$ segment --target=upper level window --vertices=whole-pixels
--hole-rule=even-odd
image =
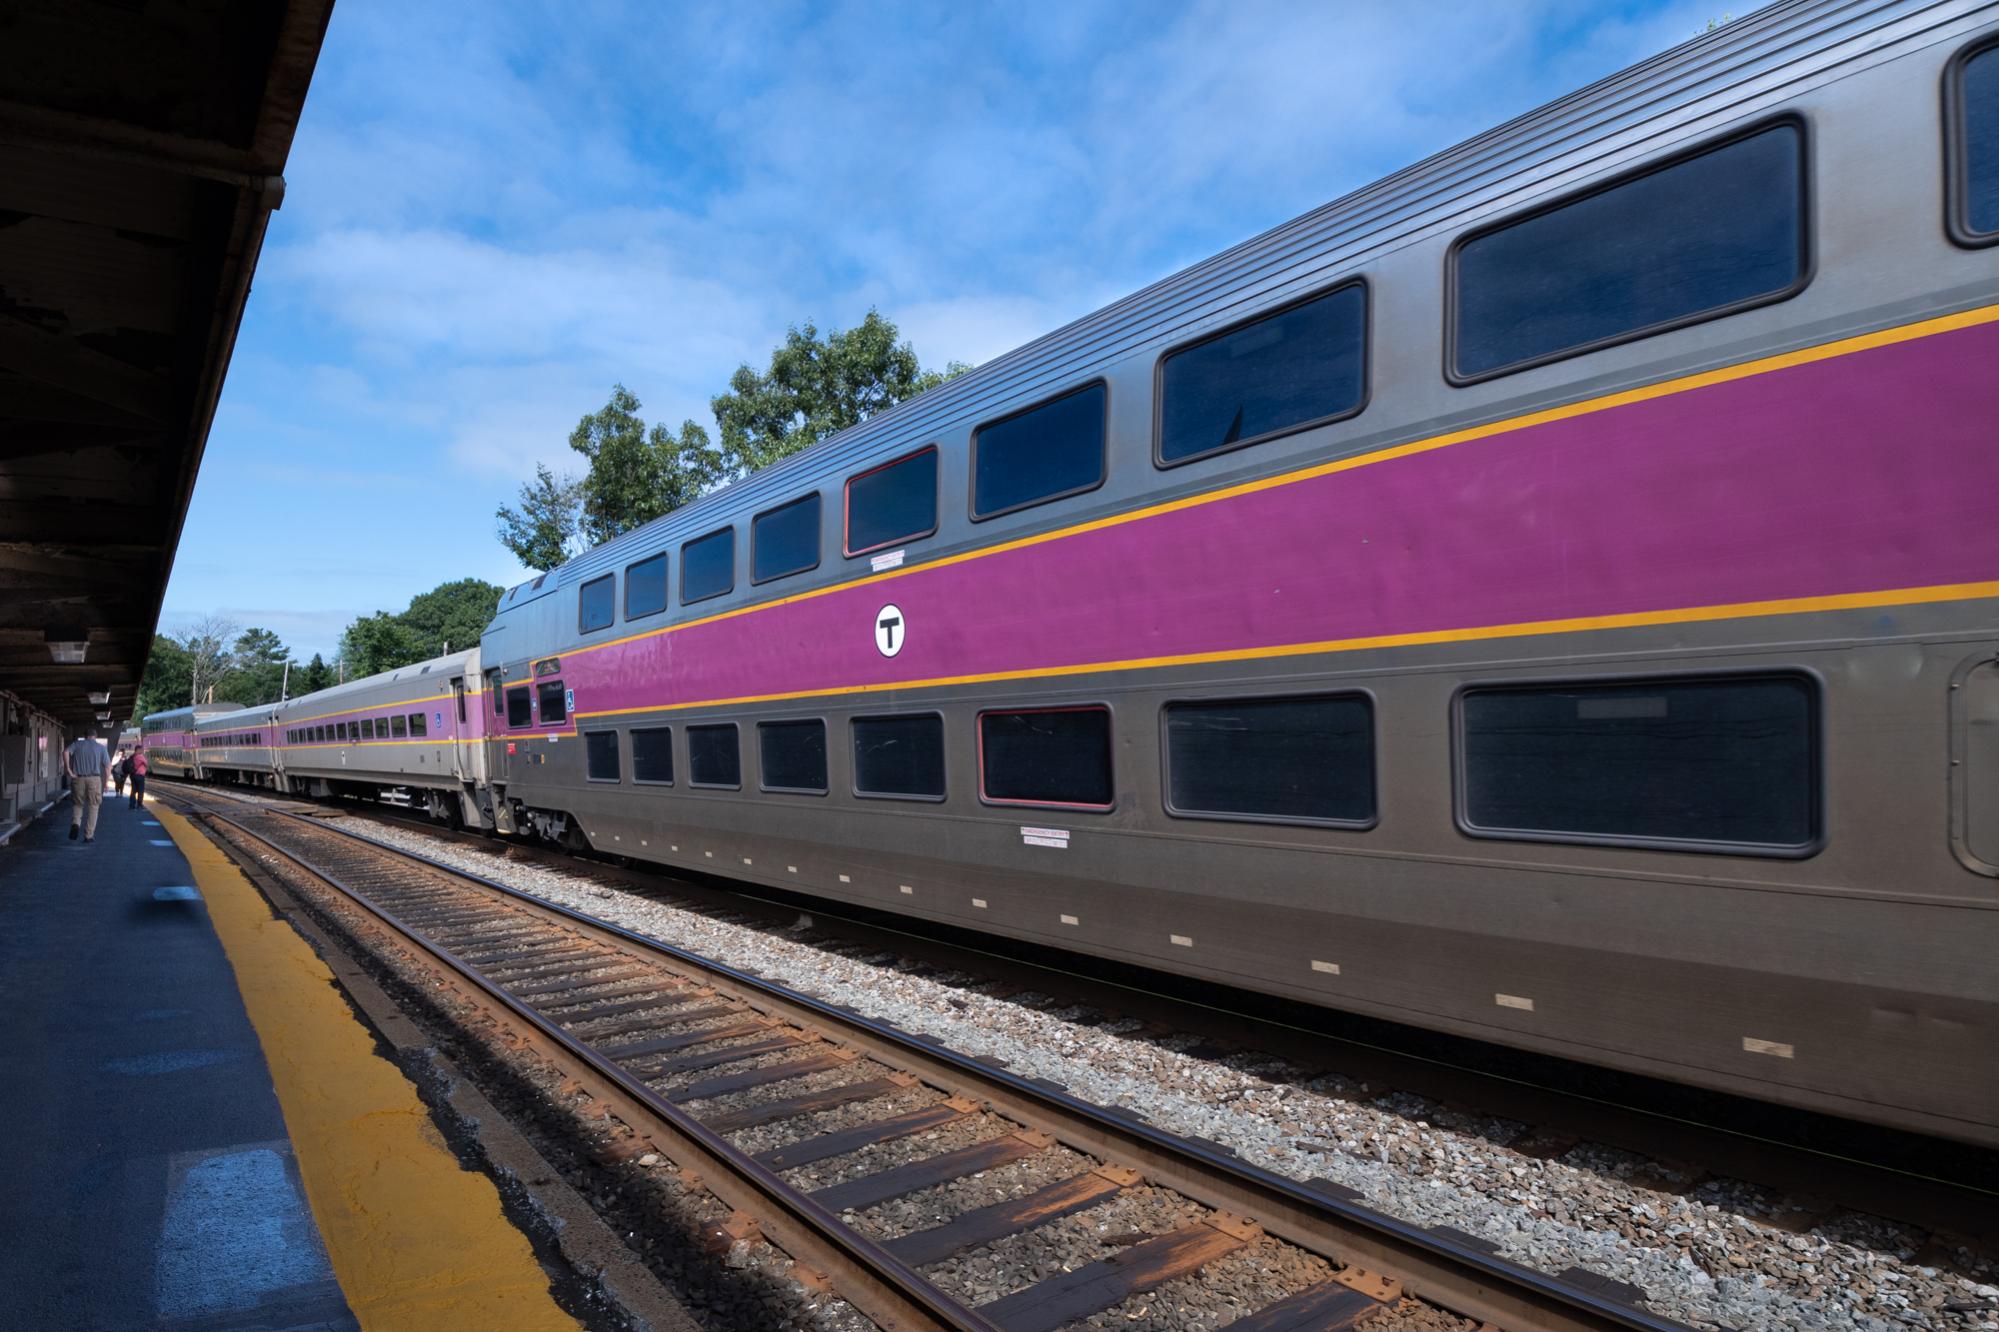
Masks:
[[[559,680],[545,680],[537,684],[537,703],[540,714],[540,722],[545,725],[561,723],[567,719],[567,703],[563,683]]]
[[[933,534],[938,527],[938,450],[933,446],[848,478],[845,489],[845,555],[852,556]]]
[[[1107,389],[1100,381],[976,430],[973,435],[974,519],[982,519],[1092,489],[1104,480]]]
[[[1109,711],[1102,707],[1090,707],[983,713],[978,720],[982,793],[987,801],[1107,809],[1114,800]]]
[[[666,608],[668,599],[668,557],[664,551],[647,559],[628,566],[625,572],[625,618],[629,620],[661,612]]]
[[[752,523],[752,583],[759,583],[817,567],[820,561],[821,496],[816,492],[755,516]]]
[[[1949,218],[1953,236],[1963,244],[1984,245],[1999,242],[1999,42],[1989,42],[1959,59],[1951,68],[1949,100],[1949,124],[1952,152]]]
[[[817,719],[760,723],[758,729],[762,790],[824,794],[828,788],[825,723]]]
[[[1375,817],[1374,756],[1372,706],[1364,695],[1178,702],[1166,708],[1168,810],[1176,815],[1324,823],[1365,824]]]
[[[1459,383],[1495,375],[1788,297],[1803,286],[1808,272],[1803,128],[1788,120],[1643,171],[1474,234],[1451,250],[1451,370]]]
[[[615,621],[615,574],[607,574],[583,584],[579,591],[579,632],[587,633],[607,628]]]
[[[1462,818],[1468,831],[1484,835],[1556,841],[1619,841],[1678,849],[1796,854],[1809,850],[1818,837],[1818,748],[1815,687],[1802,675],[1629,681],[1602,685],[1509,686],[1468,691],[1461,699]]]
[[[681,602],[685,604],[722,595],[732,590],[734,582],[734,530],[731,526],[685,543],[681,549],[682,577]]]
[[[1167,354],[1160,366],[1158,461],[1162,466],[1182,462],[1357,413],[1366,395],[1367,290],[1356,281]]]

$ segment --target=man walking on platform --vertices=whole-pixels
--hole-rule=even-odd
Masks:
[[[128,760],[128,774],[131,779],[132,787],[129,808],[139,808],[145,799],[145,785],[149,764],[143,749],[133,751]]]
[[[75,841],[81,829],[85,843],[93,841],[109,762],[108,753],[96,737],[96,727],[91,727],[64,751],[64,769],[70,779],[73,810],[70,838]]]

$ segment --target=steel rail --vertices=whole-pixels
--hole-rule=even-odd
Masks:
[[[823,1272],[837,1292],[883,1328],[895,1330],[944,1329],[953,1332],[1003,1332],[998,1326],[956,1301],[899,1260],[689,1114],[507,992],[504,984],[487,978],[479,967],[425,936],[391,910],[296,849],[285,847],[228,815],[209,807],[200,814],[269,849],[348,898],[412,949],[437,960],[549,1044],[645,1112],[668,1137],[664,1152],[736,1210],[752,1215],[767,1236],[796,1260]],[[455,875],[450,867],[424,862],[426,868]],[[386,853],[395,850],[355,838]],[[276,817],[299,818],[281,811],[268,812]]]
[[[258,815],[296,822],[481,889],[608,944],[655,955],[696,974],[708,985],[806,1029],[817,1027],[882,1062],[957,1095],[984,1099],[996,1111],[1099,1159],[1138,1170],[1151,1181],[1207,1206],[1253,1220],[1269,1233],[1334,1261],[1385,1275],[1422,1300],[1511,1329],[1572,1329],[1593,1332],[1685,1332],[1685,1326],[1567,1279],[1511,1263],[1473,1245],[1363,1206],[1330,1181],[1304,1182],[1244,1161],[1223,1145],[1172,1133],[1131,1114],[1095,1105],[1044,1079],[1025,1077],[769,978],[697,954],[455,866],[286,810],[258,808]],[[231,825],[319,874],[307,862],[222,813],[209,816]],[[742,1155],[695,1123],[696,1142],[716,1141],[728,1159]],[[604,1064],[565,1033],[555,1030],[558,1042]],[[549,1024],[502,995],[501,999],[541,1029]],[[630,1076],[611,1066],[611,1075],[628,1082]],[[678,1120],[686,1113],[660,1102]],[[640,1083],[644,1098],[659,1099]],[[418,939],[426,953],[440,950]]]

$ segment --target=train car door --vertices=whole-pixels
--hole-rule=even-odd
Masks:
[[[451,733],[453,738],[450,748],[450,770],[454,777],[463,780],[465,776],[465,764],[460,746],[468,733],[468,714],[466,685],[465,678],[461,675],[453,677],[451,681],[455,719]]]
[[[1951,847],[1961,863],[1976,873],[1999,878],[1999,655],[1988,651],[1960,663],[1952,681],[1951,778],[1952,782]]]
[[[492,701],[492,710],[486,718],[489,738],[487,767],[490,779],[495,782],[506,782],[510,774],[509,749],[511,742],[505,727],[505,697],[500,670],[487,672],[486,681],[488,694]]]

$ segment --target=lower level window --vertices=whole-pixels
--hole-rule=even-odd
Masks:
[[[674,771],[671,727],[635,728],[631,733],[634,779],[638,783],[673,784]]]
[[[828,787],[825,724],[819,719],[760,723],[758,727],[762,789],[824,794]]]
[[[1463,817],[1469,831],[1492,836],[1665,844],[1679,849],[1746,850],[1778,854],[1806,851],[1819,837],[1817,705],[1814,685],[1802,676],[1786,675],[1473,690],[1462,698]]]
[[[564,687],[560,680],[540,682],[537,686],[537,702],[539,707],[541,724],[545,725],[562,723],[567,717],[567,706]]]
[[[854,719],[851,725],[854,755],[854,789],[859,795],[940,800],[946,795],[943,726],[943,718],[935,714]]]
[[[1372,707],[1365,695],[1344,695],[1178,703],[1166,708],[1168,811],[1179,815],[1365,825],[1375,818],[1374,759]]]
[[[1108,809],[1113,802],[1110,713],[1100,706],[981,714],[979,721],[981,781],[984,799],[996,802]]]
[[[613,730],[585,732],[584,739],[586,762],[586,775],[589,780],[615,782],[620,780],[620,758],[618,733]]]
[[[529,687],[524,685],[507,688],[505,696],[507,723],[510,728],[526,727],[532,724],[532,701]]]
[[[686,728],[690,768],[690,783],[695,786],[737,788],[741,787],[740,758],[737,729],[734,724],[691,726]]]

